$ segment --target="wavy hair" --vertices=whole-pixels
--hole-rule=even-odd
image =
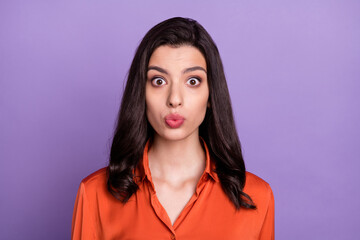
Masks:
[[[210,106],[207,110],[205,117],[199,128],[199,134],[207,144],[211,158],[215,161],[216,169],[222,188],[236,209],[245,208],[256,209],[255,205],[249,196],[243,190],[245,183],[245,167],[240,144],[234,121],[230,98],[222,63],[218,49],[208,32],[195,20],[188,18],[174,17],[159,23],[147,32],[138,47],[129,70],[126,86],[123,94],[111,148],[109,165],[107,169],[107,187],[110,193],[124,204],[139,189],[132,174],[142,157],[144,148],[147,140],[153,137],[154,130],[147,120],[145,97],[145,88],[149,59],[156,48],[163,45],[178,47],[184,45],[194,46],[202,53],[206,61],[209,90],[209,98]]]

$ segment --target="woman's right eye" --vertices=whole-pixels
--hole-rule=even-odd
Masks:
[[[151,80],[151,81],[153,85],[158,86],[164,85],[166,83],[165,80],[159,77],[156,77]]]

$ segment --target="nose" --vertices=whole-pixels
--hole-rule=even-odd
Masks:
[[[169,90],[168,101],[168,106],[172,108],[174,108],[178,107],[182,105],[182,101],[183,101],[181,90],[179,86],[175,83],[174,82]]]

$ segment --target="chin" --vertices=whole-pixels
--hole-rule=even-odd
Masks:
[[[167,133],[165,134],[158,135],[162,138],[170,141],[176,141],[184,139],[189,136],[183,133]]]
[[[157,133],[158,137],[160,137],[167,140],[172,141],[176,141],[185,139],[196,133],[195,131],[184,131],[184,129],[180,129],[182,128],[178,129],[167,129],[167,130],[160,133],[161,134]]]

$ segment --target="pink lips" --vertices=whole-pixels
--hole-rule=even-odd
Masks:
[[[172,128],[179,128],[183,123],[185,119],[185,118],[178,114],[170,114],[165,117],[165,121],[168,126]]]

